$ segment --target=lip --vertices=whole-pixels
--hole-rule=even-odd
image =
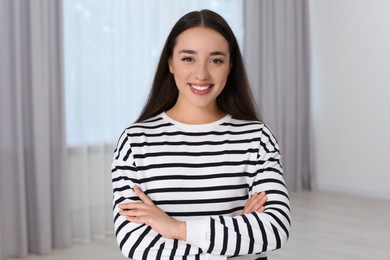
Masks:
[[[209,93],[212,89],[214,85],[209,83],[188,83],[189,86],[191,91],[195,94],[198,95],[205,95]]]

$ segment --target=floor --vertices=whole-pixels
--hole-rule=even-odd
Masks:
[[[302,192],[291,193],[292,213],[293,218],[291,236],[285,247],[269,254],[269,260],[323,260],[327,259],[338,260],[356,259],[373,260],[390,260],[390,200],[382,200],[321,191],[306,191]],[[76,244],[67,250],[57,250],[46,256],[30,256],[22,260],[69,260],[87,259],[102,260],[111,259],[115,260],[124,259],[118,249],[114,237],[108,237],[89,244]]]

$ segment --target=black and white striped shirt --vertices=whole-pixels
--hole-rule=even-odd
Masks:
[[[225,259],[236,255],[240,259],[266,259],[266,252],[280,248],[288,239],[290,227],[290,208],[288,194],[283,176],[278,145],[271,131],[262,122],[238,120],[228,115],[214,123],[199,125],[188,125],[175,121],[163,113],[140,123],[136,123],[125,130],[119,139],[112,165],[112,175],[114,208],[113,210],[116,235],[119,246],[124,255],[133,259]],[[187,229],[187,241],[164,238],[148,226],[129,222],[118,214],[118,204],[139,201],[132,189],[137,184],[155,204],[172,217],[186,221]],[[240,214],[252,193],[265,191],[268,199],[263,213]]]

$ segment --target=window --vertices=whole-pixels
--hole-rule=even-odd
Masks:
[[[114,147],[121,132],[135,120],[143,106],[149,91],[157,62],[167,35],[178,18],[190,11],[206,8],[214,10],[223,15],[232,27],[238,39],[242,42],[243,32],[243,0],[129,0],[65,0],[63,4],[64,28],[65,88],[67,155],[67,165],[70,182],[69,188],[73,238],[77,241],[88,241],[112,232],[112,195],[110,175],[110,163]]]
[[[111,143],[115,142],[122,130],[135,120],[143,106],[151,84],[157,62],[166,37],[176,20],[189,11],[206,8],[211,9],[221,14],[229,22],[241,44],[243,36],[243,5],[242,0],[211,0],[196,1],[166,0],[162,1],[152,0],[68,0],[64,3],[64,49],[65,63],[66,129],[67,143],[71,146],[78,146],[82,144]]]

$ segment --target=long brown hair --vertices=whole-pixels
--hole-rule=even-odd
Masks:
[[[242,57],[236,37],[227,22],[218,14],[210,10],[202,10],[188,13],[178,20],[168,36],[160,57],[156,72],[148,99],[139,117],[136,122],[140,122],[168,110],[174,106],[178,97],[178,90],[173,76],[169,70],[168,60],[172,57],[177,36],[187,29],[194,27],[206,27],[214,30],[221,34],[228,42],[230,50],[231,64],[232,66],[224,89],[217,98],[217,103],[221,110],[226,113],[237,119],[252,120],[260,120],[256,110],[255,103],[250,88]]]

